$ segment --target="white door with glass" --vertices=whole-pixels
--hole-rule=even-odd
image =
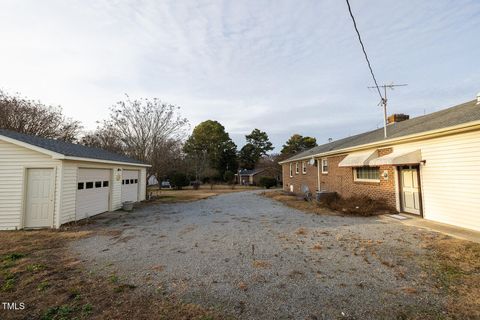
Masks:
[[[401,188],[402,210],[405,212],[416,214],[420,214],[420,201],[418,171],[418,167],[410,166],[406,166],[401,168],[400,174],[401,180]]]
[[[25,221],[24,226],[28,228],[53,227],[54,198],[54,184],[55,186],[54,172],[54,168],[47,168],[36,169],[27,169],[26,203],[25,204]]]

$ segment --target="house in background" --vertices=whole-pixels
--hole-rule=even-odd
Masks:
[[[282,183],[281,182],[281,175],[272,167],[268,167],[264,168],[261,168],[249,170],[247,169],[240,169],[236,175],[236,183],[243,185],[258,186],[262,177],[268,177],[275,178],[278,184]]]
[[[0,129],[0,229],[14,229],[52,227],[56,228],[65,223],[83,219],[100,213],[120,209],[124,201],[140,201],[145,199],[146,181],[146,168],[150,166],[130,158],[103,150],[19,133]]]
[[[248,185],[253,186],[258,184],[262,173],[264,172],[264,169],[254,169],[250,170],[246,169],[240,169],[236,175],[236,179],[238,184],[243,185]]]
[[[399,211],[418,215],[431,220],[480,231],[480,93],[477,99],[447,109],[411,119],[403,115],[389,117],[386,139],[382,128],[325,144],[298,154],[281,162],[284,186],[284,190],[301,193],[306,185],[312,192],[319,191],[334,191],[344,197],[356,195],[365,195],[375,199],[384,199]]]

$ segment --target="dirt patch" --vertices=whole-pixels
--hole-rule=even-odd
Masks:
[[[147,295],[138,293],[135,287],[114,274],[108,277],[102,277],[84,270],[81,262],[69,254],[68,245],[70,241],[92,235],[92,231],[76,230],[70,226],[68,230],[56,230],[0,232],[0,294],[3,302],[24,302],[25,310],[9,311],[2,310],[1,319],[149,319],[153,317],[163,319],[208,319],[221,318],[215,312],[196,305],[182,303],[161,293]],[[153,266],[154,271],[162,271],[162,266]]]

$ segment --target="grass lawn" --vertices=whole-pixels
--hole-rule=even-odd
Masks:
[[[76,227],[71,229],[55,230],[0,232],[0,292],[1,302],[9,302],[24,303],[26,309],[17,311],[0,309],[0,319],[40,319],[44,320],[77,319],[216,319],[223,318],[213,311],[195,305],[182,303],[159,292],[153,295],[142,294],[132,285],[113,275],[106,278],[84,270],[79,260],[72,256],[68,248],[69,242],[78,238],[91,236],[92,232]]]
[[[261,188],[256,187],[246,186],[242,186],[234,185],[233,187],[228,185],[213,185],[213,187],[210,185],[203,185],[197,190],[195,190],[191,187],[186,187],[181,190],[167,189],[161,189],[161,190],[157,187],[149,187],[147,190],[147,194],[155,197],[154,202],[163,203],[185,202],[190,201],[194,201],[204,199],[221,194],[234,192],[238,192],[250,190],[257,190]]]

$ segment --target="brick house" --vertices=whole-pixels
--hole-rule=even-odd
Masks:
[[[427,219],[480,231],[480,93],[477,99],[433,113],[410,119],[404,115],[389,116],[386,139],[382,128],[328,143],[297,154],[281,162],[282,168],[284,190],[302,194],[307,188],[313,193],[317,191],[334,191],[344,197],[356,195],[366,195],[375,199],[384,199],[399,211],[419,215]]]

